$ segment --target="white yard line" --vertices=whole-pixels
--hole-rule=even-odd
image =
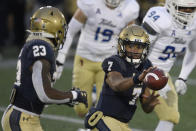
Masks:
[[[45,119],[53,120],[67,122],[78,124],[82,124],[80,125],[84,124],[84,121],[81,119],[79,119],[71,117],[62,116],[56,115],[46,114],[42,114],[41,117]],[[7,107],[1,106],[0,107],[0,112],[4,112],[4,111],[6,108]],[[147,130],[135,129],[131,129],[134,131],[145,131]]]

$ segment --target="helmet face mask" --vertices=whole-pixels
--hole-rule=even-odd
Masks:
[[[30,32],[32,35],[44,37],[49,39],[53,40],[53,45],[55,48],[55,50],[58,50],[60,46],[64,44],[66,34],[67,30],[67,26],[66,21],[63,14],[56,8],[49,6],[45,6],[47,7],[42,7],[35,12],[31,18],[31,21]]]
[[[128,62],[135,65],[139,65],[141,63],[145,60],[149,50],[150,41],[149,43],[149,37],[145,31],[141,27],[137,26],[129,26],[125,28],[124,28],[120,34],[118,41],[118,51],[119,55],[125,59]]]
[[[112,8],[115,8],[119,6],[121,1],[123,0],[104,0],[104,3],[108,6]]]
[[[195,14],[196,8],[196,1],[194,0],[167,0],[166,3],[166,7],[169,11],[172,16],[173,19],[177,24],[178,25],[182,28],[186,26],[190,26],[193,22]]]

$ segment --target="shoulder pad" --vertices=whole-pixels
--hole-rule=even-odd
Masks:
[[[129,22],[135,20],[137,17],[138,19],[140,7],[138,3],[136,2],[138,1],[132,0],[125,0],[124,6],[123,9],[124,7],[123,11],[127,19],[126,21]]]
[[[102,64],[102,67],[105,73],[107,73],[113,71],[122,72],[122,68],[126,68],[125,64],[122,64],[122,59],[115,55],[116,56],[112,56],[110,57],[105,59]]]
[[[54,56],[54,52],[51,46],[50,45],[50,44],[43,40],[35,39],[33,40],[31,40],[26,43],[26,46],[24,46],[24,50],[25,48],[27,52],[26,56],[27,54],[27,58],[33,62],[40,59],[44,59],[48,60],[51,64],[54,63],[55,58]]]
[[[146,23],[153,29],[158,33],[160,33],[165,30],[169,28],[170,28],[170,27],[172,24],[171,18],[169,12],[168,13],[165,7],[153,7],[149,9],[145,16],[143,20],[143,23]]]
[[[77,0],[77,4],[78,8],[80,8],[87,17],[92,14],[93,7],[95,2],[95,0]]]

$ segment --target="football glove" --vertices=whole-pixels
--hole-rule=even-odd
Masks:
[[[176,92],[180,95],[184,95],[186,93],[187,89],[187,84],[185,82],[187,81],[181,78],[178,78],[175,82],[175,86]]]
[[[69,106],[73,107],[73,106],[78,104],[81,103],[85,104],[86,108],[88,107],[87,97],[87,93],[84,91],[82,91],[78,88],[73,88],[69,91],[77,93],[76,94],[76,98],[67,103],[65,103]]]
[[[171,89],[169,85],[168,86],[168,82],[165,87],[160,90],[158,90],[158,92],[162,98],[163,97],[165,99],[167,99],[167,95],[168,91],[172,90]]]
[[[56,60],[56,73],[55,71],[53,76],[55,77],[53,77],[55,80],[60,79],[60,78],[62,74],[65,60],[66,56],[64,53],[59,52],[57,57]]]

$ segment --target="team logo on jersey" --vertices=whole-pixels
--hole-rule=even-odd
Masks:
[[[186,42],[187,41],[182,39],[184,38],[175,38],[175,40],[171,43],[174,44],[185,44]]]
[[[97,14],[101,14],[101,12],[99,8],[97,8],[96,13]]]
[[[173,30],[171,36],[176,36],[176,32],[177,31]]]
[[[101,25],[105,25],[110,26],[115,28],[117,26],[113,24],[111,20],[108,20],[103,18],[102,17],[101,22],[98,23]]]
[[[188,30],[187,35],[191,35],[191,31],[189,31]]]
[[[118,17],[122,17],[122,13],[120,12],[119,11]]]

